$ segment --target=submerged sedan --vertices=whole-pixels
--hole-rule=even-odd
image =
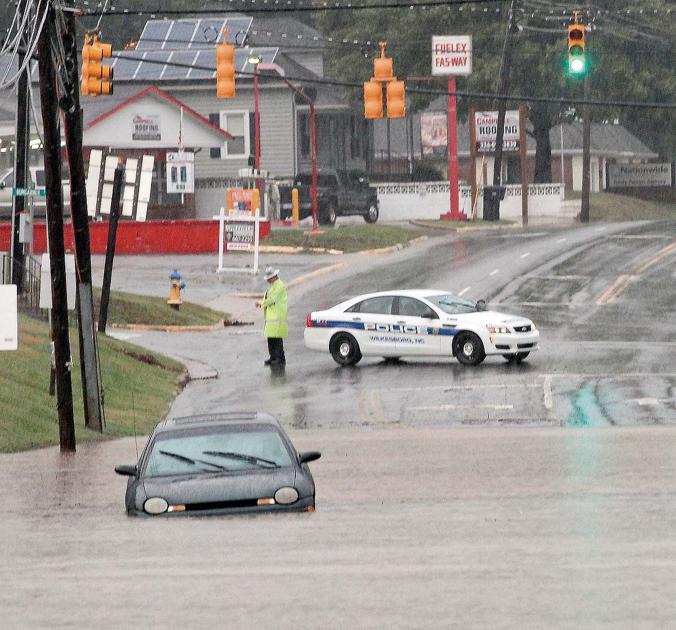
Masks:
[[[126,510],[129,515],[172,515],[183,514],[204,515],[237,512],[281,511],[315,511],[315,485],[307,463],[319,459],[320,452],[311,451],[299,454],[277,420],[271,416],[260,412],[247,413],[233,412],[170,419],[160,422],[152,432],[137,465],[122,465],[115,468],[116,473],[129,477],[126,494]]]
[[[326,310],[309,313],[303,338],[308,349],[328,352],[339,365],[355,365],[364,356],[379,356],[390,359],[404,357],[455,357],[463,365],[478,365],[489,355],[501,355],[509,362],[521,362],[531,353],[538,349],[539,333],[532,321],[526,318],[487,310],[483,301],[473,302],[443,291],[433,290],[404,290],[360,295]]]

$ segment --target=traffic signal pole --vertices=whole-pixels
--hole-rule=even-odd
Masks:
[[[38,57],[41,107],[43,123],[47,226],[51,273],[52,313],[52,327],[54,340],[57,406],[61,452],[74,452],[76,448],[72,392],[71,369],[72,364],[70,347],[67,302],[64,237],[63,230],[63,205],[60,160],[60,136],[58,120],[59,112],[55,97],[56,79],[49,37],[54,28],[54,10],[49,8],[49,15],[38,41]]]
[[[590,73],[587,69],[584,79],[583,92],[584,96],[583,115],[583,148],[582,179],[582,191],[580,217],[581,223],[588,223],[590,219],[590,146],[591,124],[591,108],[588,103],[590,96]],[[585,0],[585,6],[588,14],[590,6],[590,0]]]
[[[80,362],[85,424],[88,428],[102,432],[103,426],[97,365],[96,338],[92,286],[90,241],[82,142],[83,134],[83,116],[79,100],[79,84],[75,18],[72,11],[64,12],[66,29],[63,40],[65,50],[68,93],[63,95],[60,102],[63,111],[66,146],[70,173],[70,197],[76,261],[77,301],[77,311],[80,346]],[[73,6],[72,0],[65,0],[65,5]]]
[[[454,75],[449,75],[448,80],[447,119],[448,171],[450,195],[449,213],[441,216],[442,219],[447,219],[458,220],[467,218],[459,210],[459,194],[458,161],[457,122],[457,110],[456,79]]]

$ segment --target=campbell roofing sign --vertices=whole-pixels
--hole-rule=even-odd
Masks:
[[[672,168],[671,163],[649,163],[645,164],[608,164],[608,183],[610,188],[645,187],[660,187],[672,185]]]

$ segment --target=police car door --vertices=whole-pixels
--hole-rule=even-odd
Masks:
[[[441,351],[441,345],[439,333],[440,323],[437,315],[431,307],[416,298],[405,296],[399,296],[395,308],[395,319],[398,327],[397,342],[397,347],[400,355],[438,355]]]
[[[394,296],[378,296],[376,297],[368,298],[354,305],[350,310],[350,318],[361,324],[362,328],[354,330],[362,355],[396,356],[395,335],[392,331],[395,324],[395,318],[392,314]]]

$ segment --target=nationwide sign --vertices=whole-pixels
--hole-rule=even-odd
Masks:
[[[608,164],[608,184],[610,188],[645,187],[668,187],[672,185],[672,167],[671,163],[646,163],[644,164]]]
[[[490,112],[475,112],[476,145],[475,149],[477,153],[490,153],[496,150],[497,127],[498,111],[492,111]],[[519,114],[518,110],[508,110],[505,114],[505,119],[503,141],[503,151],[519,151],[519,146],[520,133],[519,124]]]
[[[432,36],[432,75],[437,76],[446,76],[450,75],[465,76],[470,75],[472,71],[472,39],[471,35],[464,35],[460,36]]]

